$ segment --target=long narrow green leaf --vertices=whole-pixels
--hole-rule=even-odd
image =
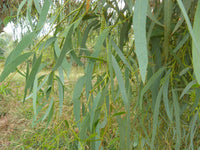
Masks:
[[[34,28],[33,25],[31,11],[32,13],[32,0],[28,0],[27,5],[26,18],[26,19],[28,22],[31,28],[31,30],[29,29],[30,32],[32,30],[33,32]]]
[[[86,96],[88,100],[89,97],[89,91],[91,90],[92,86],[92,75],[94,67],[95,62],[94,60],[90,60],[86,68],[86,84],[87,82],[86,87]],[[96,43],[95,44],[94,51],[91,56],[94,57],[98,57],[102,49],[102,46],[105,39],[109,33],[110,28],[108,28],[104,30],[103,31],[98,38]]]
[[[153,75],[148,81],[147,83],[143,88],[140,93],[139,97],[139,101],[138,101],[140,108],[141,110],[142,108],[142,103],[143,97],[147,90],[149,90],[151,85],[153,84],[158,77],[162,75],[162,74],[165,69],[165,67],[160,68],[154,75],[153,73]]]
[[[167,62],[168,58],[169,49],[170,43],[169,43],[171,28],[171,18],[173,10],[172,8],[173,6],[172,0],[165,0],[164,3],[164,26],[165,24],[164,33],[164,41],[163,45],[164,49],[165,63]]]
[[[175,26],[173,31],[172,34],[177,31],[177,29],[181,26],[184,21],[184,18],[182,14],[181,14],[177,23],[176,26]],[[186,11],[187,13],[189,9],[193,0],[183,0],[183,3],[186,9]]]
[[[176,131],[177,137],[175,149],[178,150],[180,149],[181,143],[181,129],[180,114],[180,109],[178,99],[177,94],[174,89],[173,91],[172,89],[172,95],[174,108],[175,114],[174,112],[175,116],[176,126]]]
[[[150,6],[148,4],[147,14],[150,19],[157,24],[163,27],[164,25],[157,20],[156,15],[154,15],[152,14]]]
[[[34,4],[36,9],[39,14],[40,14],[41,11],[40,0],[34,0]]]
[[[20,4],[17,11],[17,19],[19,16],[19,12],[20,14],[21,10],[27,1],[28,0],[23,0]]]
[[[85,76],[81,76],[83,77],[79,78],[75,85],[73,96],[72,100],[74,105],[73,109],[74,113],[74,117],[76,122],[78,123],[78,127],[80,127],[80,122],[79,124],[80,118],[80,109],[81,111],[80,104],[80,97],[82,93],[83,87],[85,83]]]
[[[66,74],[67,76],[69,71],[70,73],[70,69],[71,67],[66,58],[65,56],[61,65],[64,70]],[[58,41],[57,40],[54,44],[54,48],[56,56],[59,57],[61,52],[61,51],[58,45]]]
[[[186,86],[181,94],[180,99],[186,94],[187,94],[191,87],[196,84],[196,81],[194,80],[192,81]]]
[[[29,76],[26,82],[26,87],[24,88],[28,88],[27,89],[31,87],[34,81],[34,79],[36,75],[37,74],[41,63],[42,55],[40,55],[40,56],[36,61],[34,64]]]
[[[81,124],[81,127],[79,136],[81,140],[84,140],[86,137],[87,130],[89,126],[90,122],[90,115],[88,114],[87,113]]]
[[[148,0],[136,0],[134,8],[133,22],[133,26],[135,38],[135,43],[137,59],[138,59],[140,72],[143,83],[145,83],[146,75],[147,73],[148,57],[147,43],[146,38],[146,16],[148,5]]]
[[[173,121],[172,118],[173,120],[172,115],[170,109],[170,105],[168,95],[169,95],[168,91],[169,87],[169,74],[171,71],[170,70],[166,73],[165,78],[166,80],[163,85],[163,100],[166,112],[168,117],[171,123]]]
[[[44,86],[44,85],[47,81],[49,76],[47,76],[39,86],[38,85],[37,92]],[[23,102],[32,97],[33,95],[33,93],[31,94],[24,99]]]
[[[33,119],[34,117],[33,121],[35,121],[37,116],[37,94],[38,82],[37,75],[34,79],[33,90],[33,108],[34,114]]]
[[[64,45],[60,54],[57,60],[56,64],[53,69],[54,70],[58,69],[58,67],[62,64],[63,60],[64,59],[67,52],[70,51],[71,51],[72,47],[72,42],[71,37],[73,32],[74,26],[73,24],[68,27],[68,31],[66,36]]]
[[[34,32],[32,32],[28,34],[23,37],[21,41],[20,41],[16,47],[10,54],[7,58],[5,63],[5,67],[17,57],[21,54],[22,51],[32,43],[34,38],[36,35],[36,33]]]
[[[63,104],[64,96],[64,86],[60,78],[61,77],[56,76],[58,82],[58,86],[59,98],[59,106],[60,116],[62,113]]]
[[[45,0],[43,6],[42,11],[41,9],[39,20],[36,27],[36,31],[41,29],[45,23],[48,13],[50,6],[50,1],[49,0]]]
[[[196,111],[196,112],[192,119],[191,119],[189,128],[190,132],[190,146],[193,150],[194,149],[193,142],[195,135],[195,131],[196,133],[195,126],[199,123],[196,123],[198,118],[199,111]]]
[[[161,87],[156,100],[155,108],[153,114],[153,129],[152,133],[151,148],[153,150],[154,148],[154,142],[156,135],[158,124],[158,118],[159,114],[160,104],[162,97],[163,90],[163,86]]]
[[[3,71],[0,76],[0,82],[2,82],[10,73],[14,71],[16,67],[26,60],[34,53],[31,52],[27,52],[29,53],[25,53],[19,56],[14,58],[12,61],[13,62],[8,62],[10,63],[5,66]]]
[[[43,122],[49,114],[53,106],[53,102],[54,98],[52,96],[48,109],[47,108],[46,112],[43,117],[42,120]]]
[[[126,64],[130,71],[131,69],[131,68],[123,53],[122,52],[113,40],[111,40],[111,43],[118,55],[124,63],[125,64]]]
[[[116,74],[118,83],[119,84],[119,88],[121,93],[124,104],[126,108],[129,106],[128,97],[126,92],[125,85],[123,79],[123,77],[118,64],[114,56],[112,54],[112,64]]]
[[[189,38],[189,34],[188,32],[178,44],[174,50],[172,51],[175,53],[183,46],[188,39]]]
[[[193,38],[192,45],[192,55],[193,61],[194,73],[198,83],[200,84],[200,58],[199,60],[200,56],[200,49],[199,51],[200,45],[200,33],[199,35],[200,27],[200,1],[198,1],[197,7],[195,15],[193,28],[194,34],[195,39],[196,39],[197,44],[196,46],[195,41]]]

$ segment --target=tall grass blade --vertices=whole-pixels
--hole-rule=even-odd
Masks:
[[[146,75],[147,73],[148,57],[147,43],[146,38],[146,16],[148,5],[148,0],[136,0],[134,8],[133,22],[133,26],[135,38],[135,43],[137,59],[138,59],[140,72],[143,83],[145,83]]]

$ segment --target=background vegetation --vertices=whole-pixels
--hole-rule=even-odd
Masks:
[[[21,102],[14,116],[24,118],[25,133],[20,133],[23,127],[14,132],[22,135],[20,139],[12,132],[13,137],[7,137],[12,141],[9,146],[13,148],[36,149],[110,149],[200,149],[200,105],[199,101],[200,97],[200,64],[200,46],[199,42],[200,24],[200,1],[196,0],[162,0],[116,0],[76,1],[24,0],[19,2],[16,15],[12,21],[23,28],[20,41],[11,52],[7,52],[3,70],[0,77],[1,84],[2,106],[6,106],[6,99],[11,96],[11,100]],[[5,116],[12,113],[16,107],[1,111],[1,118],[5,119]],[[25,95],[21,94],[22,89]],[[14,86],[19,88],[9,88]],[[13,127],[9,130],[17,128]]]

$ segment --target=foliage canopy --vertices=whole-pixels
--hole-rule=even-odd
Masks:
[[[76,83],[72,99],[74,110],[74,118],[78,129],[77,140],[79,149],[84,149],[88,146],[92,149],[112,148],[106,138],[108,131],[112,124],[117,122],[118,128],[115,135],[120,144],[112,147],[118,149],[179,149],[198,149],[200,144],[200,121],[199,102],[200,96],[199,92],[200,76],[200,44],[199,40],[200,24],[200,1],[194,0],[162,0],[129,0],[119,1],[115,0],[77,1],[23,0],[18,7],[17,14],[18,19],[23,18],[27,20],[28,31],[6,59],[5,66],[0,78],[1,83],[11,73],[17,70],[26,80],[24,95],[24,102],[32,97],[34,114],[33,119],[33,126],[44,119],[49,124],[54,115],[56,103],[53,94],[58,90],[60,114],[62,111],[63,101],[67,100],[64,95],[65,85],[65,78],[69,75],[71,67],[84,67],[84,73]],[[51,61],[51,69],[48,69],[49,73],[44,75],[39,74],[50,64],[44,61],[43,53],[50,53],[54,56]],[[51,27],[47,34],[41,34],[45,28],[45,23]],[[20,68],[20,64],[26,65],[26,69]],[[118,3],[124,3],[123,8]]]

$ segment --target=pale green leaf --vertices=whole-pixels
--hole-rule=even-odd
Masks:
[[[60,78],[61,77],[56,76],[58,82],[58,86],[59,98],[59,106],[60,116],[62,113],[63,104],[64,96],[64,86]]]
[[[122,96],[122,99],[126,108],[128,108],[129,102],[128,101],[128,97],[126,91],[124,82],[123,77],[118,64],[114,56],[112,54],[112,64],[116,74],[118,83],[119,84],[119,88]]]
[[[194,80],[192,81],[186,86],[181,94],[180,99],[183,98],[184,95],[187,94],[188,94],[188,92],[191,88],[192,86],[196,84],[196,81]]]
[[[34,38],[36,35],[36,33],[34,32],[30,32],[32,33],[29,33],[23,37],[21,41],[20,41],[16,47],[10,54],[7,58],[5,64],[5,68],[6,66],[7,65],[19,56],[23,50],[27,47],[32,43]]]
[[[33,80],[34,84],[33,85],[33,110],[34,112],[33,121],[35,121],[37,116],[37,94],[38,82],[37,75]]]
[[[195,15],[193,28],[194,34],[194,36],[196,40],[197,44],[195,44],[195,40],[193,38],[192,45],[192,53],[193,63],[194,73],[197,80],[198,84],[200,84],[200,49],[199,51],[200,45],[200,1],[198,1],[197,7]]]
[[[75,85],[73,96],[72,100],[74,105],[73,109],[74,113],[75,121],[77,122],[81,121],[80,120],[80,109],[81,111],[80,102],[80,97],[82,93],[83,87],[85,83],[85,76],[81,76],[83,77],[79,78]],[[78,127],[81,127],[79,126],[80,124],[79,122],[78,125]]]
[[[165,69],[165,67],[160,68],[156,73],[153,74],[153,75],[148,81],[147,83],[142,89],[139,96],[139,101],[138,102],[140,105],[140,109],[142,109],[142,105],[143,99],[144,94],[148,91],[146,90],[149,90],[151,86],[159,76],[161,76]]]
[[[19,17],[19,13],[20,13],[22,8],[25,4],[27,1],[28,0],[23,0],[20,4],[17,11],[17,19]]]
[[[174,112],[175,117],[176,127],[176,134],[177,136],[175,149],[178,150],[180,149],[181,143],[181,129],[180,114],[180,109],[179,105],[178,98],[177,94],[175,90],[172,90],[172,95],[174,108],[175,114]]]
[[[136,0],[134,8],[133,22],[133,26],[135,39],[135,44],[137,59],[138,59],[140,72],[143,83],[145,83],[146,75],[147,73],[148,57],[147,43],[146,36],[146,16],[148,5],[148,0]]]
[[[31,52],[27,52],[29,53],[25,53],[21,55],[14,58],[11,62],[9,60],[9,63],[5,66],[3,71],[0,76],[0,82],[2,82],[11,72],[15,71],[15,68],[30,57],[33,53]]]
[[[53,102],[54,98],[52,97],[48,108],[47,108],[46,112],[42,118],[42,121],[44,121],[48,115],[49,115],[51,110],[53,106]]]
[[[36,31],[41,29],[45,23],[48,13],[50,6],[50,1],[49,0],[45,0],[43,6],[43,8],[41,10],[39,20],[36,27]]]
[[[156,100],[155,107],[153,114],[153,129],[152,133],[151,148],[153,150],[154,148],[154,143],[157,131],[158,123],[159,118],[158,120],[158,118],[160,113],[159,113],[161,98],[162,100],[163,85],[160,89]]]
[[[40,14],[41,11],[40,0],[34,0],[34,5],[38,13]]]

